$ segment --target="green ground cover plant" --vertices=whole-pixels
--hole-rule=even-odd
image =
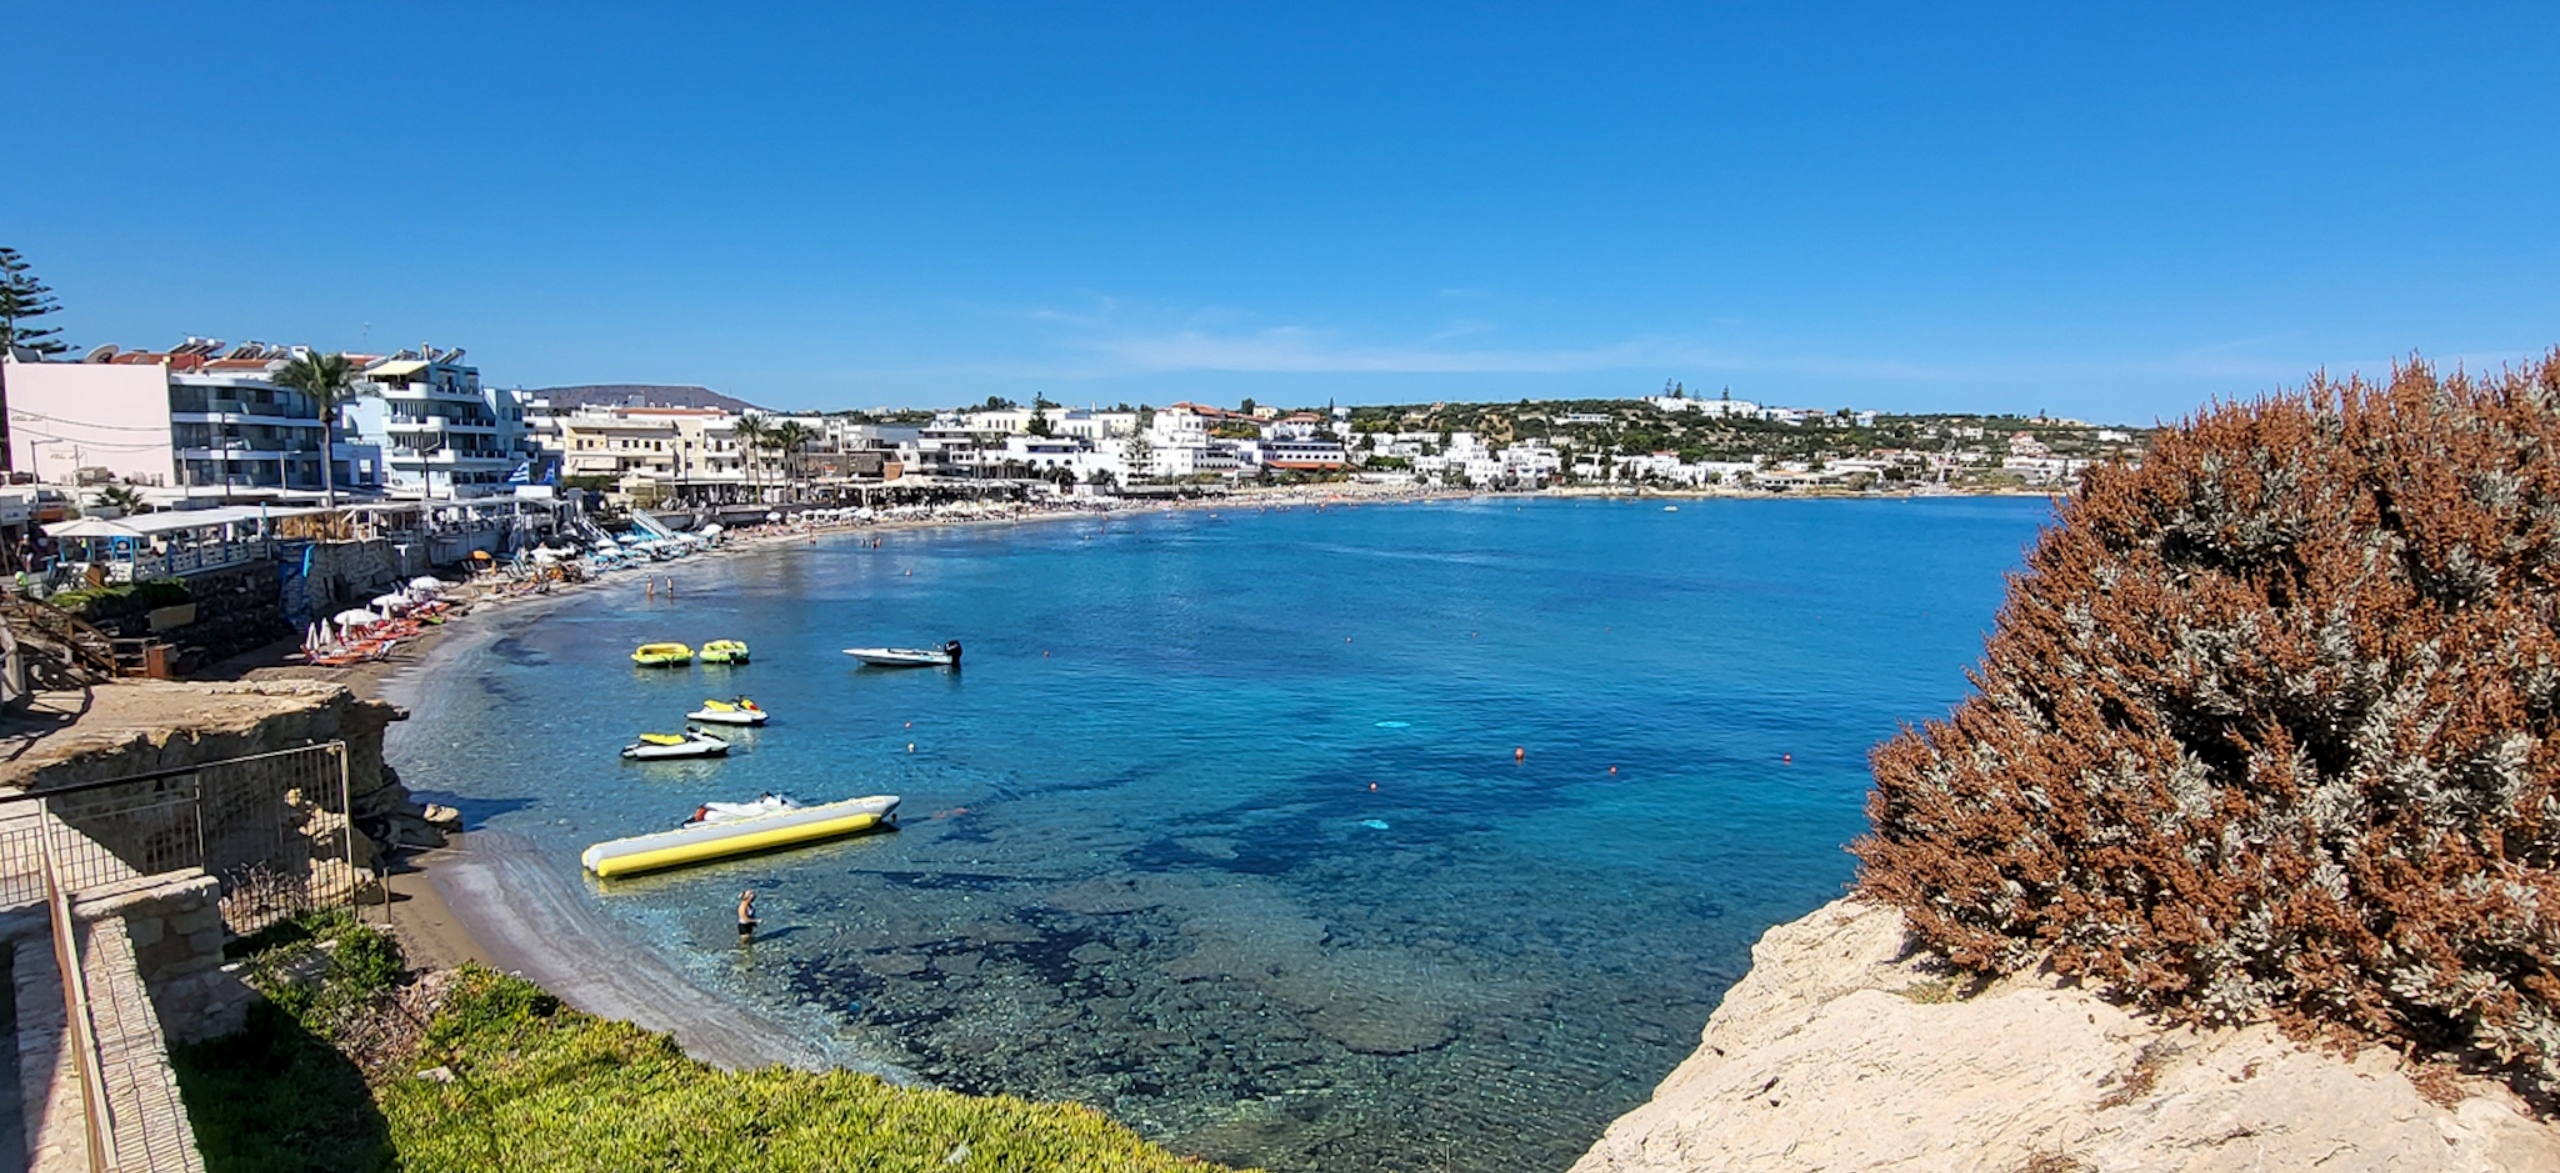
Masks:
[[[1129,1173],[1219,1168],[1167,1153],[1090,1108],[904,1088],[852,1072],[723,1071],[687,1057],[670,1037],[571,1010],[531,983],[476,967],[409,980],[386,936],[349,921],[320,919],[308,936],[258,951],[250,966],[261,986],[283,992],[253,1015],[249,1029],[232,1038],[179,1050],[179,1076],[210,1170],[221,1171],[326,1169],[439,1171],[806,1170]]]
[[[1872,833],[1855,845],[1865,892],[1903,908],[1918,935],[1962,967],[2001,973],[2042,964],[2179,1019],[2220,1024],[2267,1018],[2342,1040],[2377,1040],[2501,1075],[2547,1110],[2560,1083],[2560,549],[2560,351],[2541,361],[2481,378],[2410,365],[2382,384],[2317,381],[2301,392],[2213,408],[2160,436],[2142,465],[2094,469],[2014,578],[1968,699],[1946,720],[1907,730],[1873,754]]]
[[[95,621],[135,615],[154,609],[193,601],[192,593],[178,580],[154,580],[147,582],[58,591],[48,599],[51,604],[84,619]]]

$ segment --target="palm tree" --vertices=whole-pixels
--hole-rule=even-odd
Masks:
[[[744,457],[744,468],[752,495],[754,486],[756,461],[770,430],[761,417],[749,414],[740,416],[732,426],[733,437]]]
[[[771,430],[770,443],[784,456],[784,469],[786,477],[796,482],[800,477],[798,462],[795,458],[807,444],[818,437],[821,433],[797,420],[787,420]]]
[[[150,512],[151,507],[146,499],[135,489],[130,486],[118,484],[109,486],[96,494],[94,505],[117,510],[125,515],[132,516]]]
[[[300,392],[312,399],[318,408],[321,425],[321,462],[325,506],[335,508],[333,469],[333,435],[342,406],[366,392],[347,356],[342,353],[323,353],[304,350],[271,377],[274,384]]]

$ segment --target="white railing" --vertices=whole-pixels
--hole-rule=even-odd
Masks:
[[[262,541],[212,546],[104,563],[109,580],[117,582],[150,581],[221,569],[250,563],[268,556],[268,544]]]

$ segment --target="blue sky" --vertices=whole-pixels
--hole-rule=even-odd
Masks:
[[[1041,393],[1065,402],[1365,402],[1648,393],[1668,379],[1766,401],[1906,410],[2018,410],[2140,422],[2413,353],[2488,367],[2560,344],[2560,5],[1233,5],[188,5],[104,3],[8,6],[15,143],[0,191],[0,235],[58,288],[74,342],[165,345],[188,333],[359,349],[461,344],[496,383],[699,382],[778,407],[932,404]]]

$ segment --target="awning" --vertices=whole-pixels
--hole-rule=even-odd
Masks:
[[[85,517],[68,521],[46,525],[42,529],[47,536],[57,538],[139,538],[146,536],[143,532],[117,521]]]
[[[412,375],[426,369],[430,364],[422,360],[396,360],[383,363],[367,369],[362,372],[367,378],[380,379]]]

